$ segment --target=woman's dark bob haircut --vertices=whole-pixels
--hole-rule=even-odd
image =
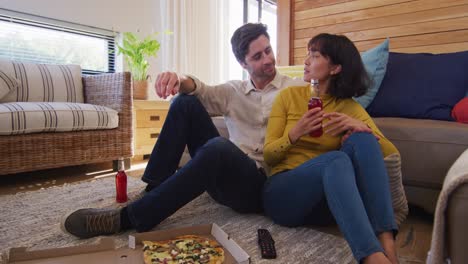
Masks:
[[[338,98],[349,98],[355,96],[360,96],[366,93],[370,81],[361,59],[360,54],[352,41],[345,36],[322,33],[312,38],[308,43],[308,51],[312,52],[316,51],[321,53],[324,57],[329,59],[332,64],[337,65],[341,65],[341,69],[340,73],[336,74],[331,77],[328,92],[331,95]]]

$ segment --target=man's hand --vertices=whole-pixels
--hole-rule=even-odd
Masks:
[[[322,122],[324,113],[320,108],[312,108],[305,113],[299,120],[294,127],[290,130],[288,135],[290,140],[293,144],[301,137],[313,131],[318,129],[322,126]]]
[[[155,84],[156,94],[160,97],[166,99],[168,96],[177,94],[179,91],[181,83],[179,76],[174,72],[163,72],[159,74],[158,75]]]

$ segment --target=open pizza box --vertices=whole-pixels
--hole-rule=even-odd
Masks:
[[[90,245],[84,245],[62,248],[49,249],[33,251],[27,251],[26,248],[14,248],[10,249],[8,263],[29,264],[93,264],[101,264],[105,263],[120,264],[143,264],[142,240],[149,240],[154,241],[172,239],[181,235],[203,235],[216,240],[223,246],[225,253],[225,264],[245,264],[250,263],[250,256],[216,224],[209,224],[196,226],[133,234],[129,236],[129,240],[128,247],[119,248],[115,248],[115,243],[113,239],[109,237],[101,238],[98,244]]]

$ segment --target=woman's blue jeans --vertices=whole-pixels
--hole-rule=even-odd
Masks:
[[[344,236],[348,242],[355,257],[359,261],[373,253],[383,250],[377,237],[380,233],[388,231],[396,232],[397,228],[394,218],[387,174],[380,147],[375,137],[369,133],[354,133],[348,138],[339,151],[328,152],[306,162],[294,169],[278,173],[270,177],[265,184],[263,194],[265,212],[278,224],[292,227],[310,224],[323,224],[335,220]]]
[[[220,136],[210,117],[201,103],[195,96],[179,95],[171,105],[160,135],[151,155],[142,180],[156,187],[140,199],[130,204],[127,209],[132,226],[139,232],[147,231],[155,226],[192,200],[207,191],[214,200],[239,212],[253,213],[263,211],[262,204],[262,190],[266,177],[262,170],[258,169],[255,161],[250,158],[232,142]],[[192,158],[186,165],[177,170],[177,166],[186,145]]]

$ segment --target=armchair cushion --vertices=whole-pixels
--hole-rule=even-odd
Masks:
[[[118,127],[119,120],[117,111],[103,106],[77,103],[41,102],[17,102],[13,103],[4,103],[0,104],[0,135],[11,135],[42,132],[53,132],[76,131],[86,130],[109,129]]]
[[[83,86],[81,76],[81,67],[78,65],[62,65],[40,64],[28,63],[6,60],[0,60],[0,71],[7,75],[11,76],[17,80],[17,88],[9,91],[2,99],[0,95],[0,102],[71,102],[84,103],[83,90]]]

